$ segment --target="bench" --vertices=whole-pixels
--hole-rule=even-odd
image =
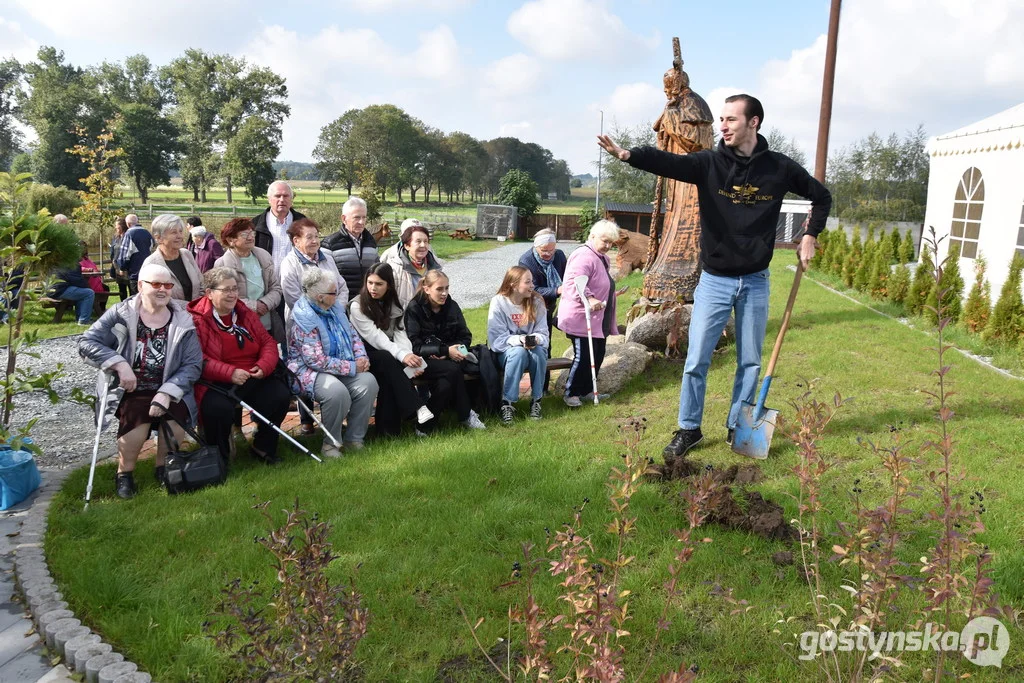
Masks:
[[[64,315],[67,310],[75,306],[75,302],[70,300],[56,299],[44,296],[39,298],[39,302],[42,308],[47,309],[55,309],[54,316],[52,322],[56,324],[61,323]],[[112,292],[106,291],[105,292],[95,293],[94,304],[94,310],[105,310],[107,302]]]
[[[449,237],[453,240],[473,240],[474,238],[470,228],[455,228],[453,231],[448,233]]]
[[[547,366],[547,371],[552,372],[569,369],[572,365],[573,359],[558,357],[553,357],[548,359]],[[421,385],[426,384],[426,380],[420,377],[417,377],[412,379],[415,385]],[[468,379],[476,379],[476,376],[468,374],[464,376]]]

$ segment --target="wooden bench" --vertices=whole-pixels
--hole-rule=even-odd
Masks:
[[[74,308],[76,302],[62,299],[56,299],[44,296],[39,299],[40,306],[45,309],[55,309],[54,316],[52,322],[56,324],[61,323],[65,312],[70,308]],[[107,302],[112,292],[106,291],[105,292],[95,293],[94,304],[94,309],[105,310]]]
[[[553,357],[548,359],[547,366],[547,371],[552,372],[569,369],[573,363],[573,359],[558,357]],[[420,385],[426,384],[426,380],[421,377],[413,378],[413,384]],[[477,376],[467,374],[464,376],[468,379],[476,379]],[[502,374],[499,368],[499,375]]]
[[[470,228],[455,228],[454,230],[448,233],[449,237],[453,240],[473,240],[474,238]]]

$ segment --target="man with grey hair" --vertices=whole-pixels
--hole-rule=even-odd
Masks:
[[[345,280],[351,297],[355,298],[362,287],[365,275],[369,268],[379,261],[376,241],[366,228],[367,214],[367,206],[365,201],[358,197],[351,197],[344,204],[342,210],[342,224],[341,229],[327,237],[320,246],[332,255],[340,273]]]
[[[280,273],[281,263],[291,250],[291,241],[286,232],[293,221],[306,217],[302,213],[292,210],[294,193],[290,185],[286,182],[279,180],[272,183],[268,188],[267,196],[269,208],[252,219],[255,232],[255,246],[264,249],[272,255],[275,271]]]
[[[124,219],[129,228],[124,234],[120,242],[120,248],[114,259],[115,266],[127,275],[129,295],[134,295],[138,293],[138,278],[141,267],[150,254],[154,246],[154,239],[148,230],[140,225],[136,214],[128,214]]]

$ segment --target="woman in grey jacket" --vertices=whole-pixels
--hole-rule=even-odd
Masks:
[[[192,387],[202,372],[203,355],[191,316],[185,309],[185,303],[171,298],[171,291],[177,282],[168,268],[154,264],[145,264],[139,272],[139,293],[108,310],[84,334],[79,343],[79,353],[86,362],[101,370],[97,379],[97,406],[103,405],[103,394],[107,394],[107,413],[98,417],[106,428],[110,414],[118,418],[118,467],[115,484],[118,496],[132,498],[136,491],[133,473],[141,447],[148,438],[152,424],[169,412],[182,423],[195,425],[198,413]],[[160,433],[155,463],[157,482],[162,482],[168,444]],[[171,429],[180,444],[184,438],[184,431],[171,420]],[[110,388],[112,376],[117,378],[116,387]]]
[[[531,399],[530,418],[541,419],[541,402],[550,338],[544,299],[534,291],[532,274],[527,268],[516,265],[508,270],[496,296],[491,299],[488,317],[488,346],[498,357],[499,365],[505,369],[500,416],[504,425],[511,425],[515,413],[514,404],[519,399],[519,384],[524,374],[529,373],[531,384]]]

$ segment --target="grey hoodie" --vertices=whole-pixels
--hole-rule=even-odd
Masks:
[[[488,327],[487,332],[489,349],[497,353],[505,352],[510,346],[524,346],[524,335],[535,335],[537,347],[547,347],[549,343],[549,331],[546,319],[546,309],[540,295],[534,294],[533,302],[535,319],[532,324],[526,324],[522,308],[516,305],[509,299],[502,295],[496,295],[491,299],[488,317]]]

